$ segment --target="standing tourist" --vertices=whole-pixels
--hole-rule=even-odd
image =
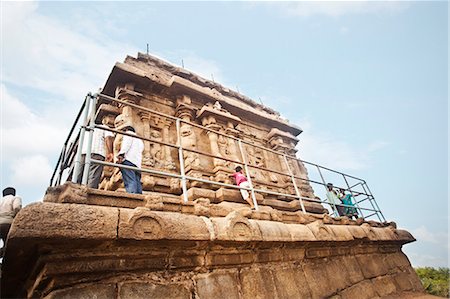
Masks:
[[[234,179],[237,186],[246,188],[250,188],[250,185],[246,177],[243,172],[243,170],[241,166],[237,166],[235,169],[235,173],[230,176],[234,178]],[[250,204],[251,209],[255,209],[253,202],[250,198],[249,192],[248,191],[244,189],[240,189],[241,194],[244,200]]]
[[[345,215],[351,219],[352,219],[353,215],[356,218],[358,218],[358,214],[356,209],[354,206],[352,199],[353,198],[351,194],[349,193],[345,193],[345,191],[342,187],[340,190],[340,198],[343,204],[347,206],[344,207],[344,215]]]
[[[326,195],[329,203],[336,208],[337,211],[339,216],[343,216],[344,215],[344,211],[342,206],[340,205],[341,201],[336,190],[334,190],[334,187],[332,183],[329,183],[326,185],[327,191]]]
[[[21,208],[22,204],[20,197],[16,196],[16,191],[13,187],[8,187],[3,190],[3,197],[0,203],[0,237],[3,242],[3,246],[0,250],[0,256],[3,256],[5,246],[8,234],[12,223],[14,218]]]
[[[97,128],[94,128],[93,132],[91,152],[91,158],[98,160],[111,162],[113,157],[113,144],[114,134],[109,131]],[[87,186],[90,188],[98,188],[103,170],[104,165],[93,163],[91,162],[89,167],[88,182]],[[80,173],[79,172],[77,179],[77,183],[81,185],[84,169],[87,150],[88,144],[86,137],[83,144]],[[99,127],[108,128],[108,125],[103,124]]]
[[[144,149],[144,144],[142,140],[137,138],[126,135],[124,135],[122,141],[121,148],[117,157],[118,163],[128,166],[136,167],[141,168],[142,158],[142,153]],[[142,194],[141,172],[136,170],[121,168],[122,176],[126,191],[129,193]],[[132,135],[136,135],[134,127],[128,126],[123,130],[127,133]]]

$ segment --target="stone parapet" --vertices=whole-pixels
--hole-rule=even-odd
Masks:
[[[352,299],[357,292],[359,298],[370,298],[393,295],[400,292],[421,290],[421,286],[407,258],[401,251],[402,245],[415,240],[408,232],[396,228],[394,223],[352,222],[298,213],[298,217],[283,222],[283,211],[250,212],[248,208],[232,209],[222,206],[225,202],[207,205],[198,199],[185,205],[149,195],[139,198],[134,195],[120,194],[102,206],[91,204],[90,200],[100,201],[99,192],[72,186],[59,193],[50,188],[45,202],[27,206],[17,216],[11,229],[2,271],[2,297],[55,298],[76,298],[96,296],[100,298],[318,298],[334,296]],[[141,201],[146,203],[142,206],[122,207]],[[115,198],[119,205],[113,206]],[[175,212],[172,205],[179,207]]]

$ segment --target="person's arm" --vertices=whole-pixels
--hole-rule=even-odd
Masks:
[[[118,160],[120,164],[124,158],[125,154],[129,151],[131,147],[132,141],[131,137],[126,135],[123,135],[123,139],[122,141],[121,148],[118,154]],[[122,156],[122,160],[121,158]]]
[[[13,217],[15,217],[20,210],[22,206],[21,198],[19,197],[15,197],[14,201],[13,202],[13,213],[12,211]]]
[[[112,161],[113,157],[113,145],[114,137],[112,136],[107,136],[105,137],[106,155],[106,160],[108,161]]]

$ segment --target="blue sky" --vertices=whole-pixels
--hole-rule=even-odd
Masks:
[[[1,188],[14,184],[26,203],[41,200],[63,142],[85,94],[102,87],[115,62],[144,51],[148,42],[152,53],[180,66],[183,59],[186,68],[219,82],[275,109],[305,131],[300,135],[299,154],[301,158],[364,178],[368,183],[387,219],[396,221],[399,227],[408,229],[419,241],[404,247],[414,266],[448,266],[448,230],[448,4],[444,2],[361,2],[50,2],[1,2],[2,47],[1,78]],[[316,194],[323,197],[323,190],[316,188]]]

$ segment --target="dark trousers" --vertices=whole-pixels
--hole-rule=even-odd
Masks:
[[[101,177],[103,170],[103,165],[91,163],[89,169],[87,187],[97,189],[99,185]],[[82,180],[82,176],[84,171],[86,154],[83,154],[81,158],[81,169],[79,174],[77,178],[77,184],[81,184]],[[99,154],[91,154],[91,158],[94,159],[104,161],[105,157]]]
[[[142,194],[141,173],[140,171],[131,170],[129,169],[121,168],[120,171],[121,169],[122,176],[126,191],[129,193]],[[129,166],[136,167],[138,167],[137,166],[127,160],[126,160],[121,164]]]
[[[0,238],[2,239],[3,243],[3,247],[5,247],[6,242],[7,238],[11,225],[10,223],[3,223],[1,224],[0,225]]]

